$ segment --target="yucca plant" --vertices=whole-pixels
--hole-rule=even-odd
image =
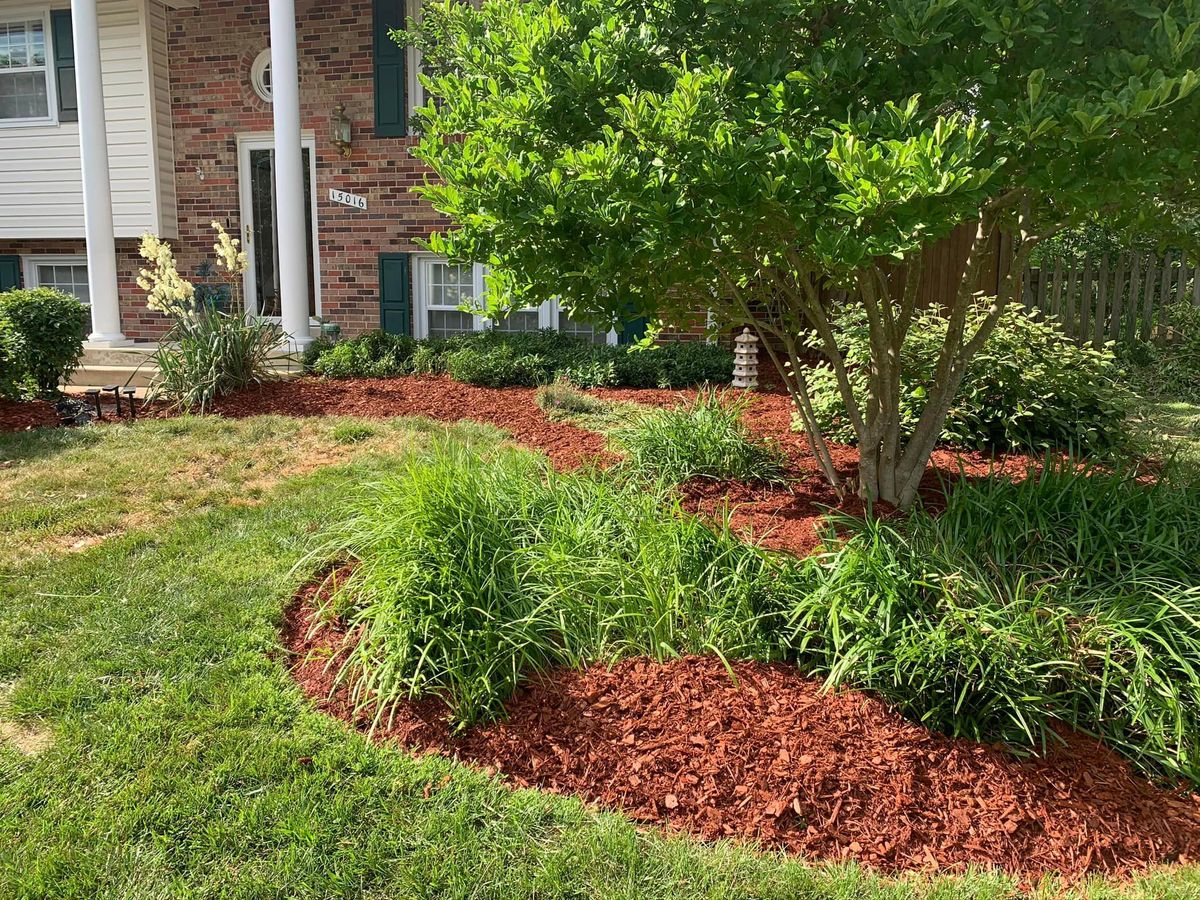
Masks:
[[[160,343],[152,357],[158,371],[147,393],[148,401],[164,399],[172,406],[203,414],[215,400],[238,389],[273,377],[271,355],[284,343],[285,337],[278,323],[229,314],[206,307],[178,320]]]
[[[166,399],[173,407],[204,413],[216,398],[273,376],[269,357],[286,339],[278,324],[246,316],[241,299],[240,280],[246,269],[246,258],[236,238],[231,237],[220,223],[214,220],[211,224],[218,238],[213,247],[220,269],[224,270],[231,305],[228,313],[197,299],[194,286],[180,276],[170,245],[149,233],[143,235],[138,252],[150,267],[141,269],[137,284],[148,293],[148,307],[172,318],[174,323],[152,357],[158,372],[147,394],[147,401]]]

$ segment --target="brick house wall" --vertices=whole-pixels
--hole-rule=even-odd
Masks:
[[[445,222],[410,190],[425,178],[425,168],[408,154],[416,138],[374,137],[372,3],[361,0],[297,0],[297,30],[302,128],[315,134],[315,194],[320,267],[320,315],[341,325],[348,336],[379,326],[378,254],[420,250],[415,242]],[[211,252],[213,219],[229,223],[240,236],[237,137],[253,133],[267,135],[272,131],[271,107],[252,90],[250,70],[256,56],[268,46],[269,19],[266,1],[206,0],[197,8],[169,12],[169,50],[180,235],[176,246],[181,271],[190,272]],[[330,141],[330,117],[335,106],[343,103],[353,131],[353,154],[347,160]],[[368,210],[357,210],[328,201],[330,187],[366,197]],[[127,318],[142,301],[138,296],[122,298],[122,312]]]
[[[315,194],[320,286],[319,315],[340,325],[346,337],[379,327],[379,255],[421,251],[416,241],[448,223],[411,190],[426,178],[427,169],[409,154],[418,138],[374,136],[373,6],[370,0],[296,0],[302,130],[315,138]],[[255,60],[269,45],[268,0],[203,0],[196,9],[167,9],[167,31],[179,236],[171,240],[182,276],[198,283],[196,267],[212,259],[212,220],[219,220],[234,236],[245,237],[240,213],[238,137],[270,137],[273,129],[271,105],[255,94],[250,73]],[[147,309],[144,294],[135,284],[142,262],[135,239],[117,240],[120,302],[123,332],[134,340],[156,340],[168,329],[168,319]],[[80,240],[0,241],[0,254],[85,254],[84,241]],[[352,155],[346,159],[331,141],[330,116],[339,103],[352,123]],[[327,198],[331,187],[366,197],[366,211],[334,203]],[[697,337],[704,329],[702,313],[695,322],[663,335],[665,340]]]

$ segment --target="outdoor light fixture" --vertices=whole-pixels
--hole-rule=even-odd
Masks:
[[[332,142],[339,150],[344,157],[349,158],[352,152],[352,134],[351,123],[345,112],[345,105],[339,103],[334,108],[331,118],[331,132]]]

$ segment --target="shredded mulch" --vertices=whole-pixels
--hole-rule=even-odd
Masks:
[[[507,719],[452,734],[438,701],[399,705],[391,722],[375,730],[374,739],[456,758],[505,776],[514,786],[536,786],[618,810],[640,822],[657,823],[707,839],[743,839],[821,859],[854,860],[887,872],[998,868],[1030,884],[1051,873],[1073,880],[1091,873],[1125,876],[1149,865],[1200,860],[1200,796],[1160,788],[1133,774],[1124,762],[1092,740],[1072,734],[1045,758],[1018,759],[998,748],[946,738],[904,719],[879,700],[855,691],[828,692],[790,666],[735,662],[730,673],[716,657],[690,657],[665,663],[639,658],[583,671],[558,671],[539,678],[507,704]],[[345,691],[333,689],[333,666],[351,638],[337,628],[313,627],[312,604],[317,587],[307,587],[288,614],[283,635],[295,679],[319,707],[365,731],[371,716],[353,712]]]
[[[840,501],[825,477],[804,433],[791,430],[794,406],[787,395],[779,390],[755,393],[742,418],[753,433],[778,444],[787,456],[786,484],[774,485],[694,479],[680,487],[686,509],[711,518],[728,513],[732,527],[757,541],[760,545],[801,555],[813,552],[820,545],[819,525],[831,509],[860,517],[864,512],[863,502],[853,494]],[[997,474],[1019,478],[1039,462],[1035,458],[1018,453],[998,454],[949,449],[936,449],[919,490],[926,505],[936,508],[944,502],[945,486],[962,477],[974,478]],[[857,448],[834,444],[830,449],[836,471],[845,484],[856,475],[858,460]],[[876,515],[890,515],[895,511],[882,502],[873,510]]]
[[[19,431],[42,427],[54,427],[60,425],[60,418],[53,405],[45,401],[40,400],[21,402],[0,399],[0,432]]]

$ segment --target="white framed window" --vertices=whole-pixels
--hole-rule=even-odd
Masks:
[[[417,109],[427,104],[428,97],[424,87],[420,81],[420,74],[429,74],[424,65],[423,54],[416,46],[409,44],[407,48],[407,82],[406,86],[408,114],[410,119]],[[407,18],[416,23],[421,22],[424,0],[405,0]],[[459,0],[459,2],[468,2],[478,9],[482,4],[482,0]]]
[[[0,126],[54,122],[57,109],[53,67],[51,63],[49,17],[48,11],[38,14],[0,20]]]
[[[464,305],[473,305],[484,293],[483,266],[454,265],[439,257],[423,255],[416,257],[413,269],[414,333],[417,338],[443,338],[477,330],[483,327],[482,318],[459,308]]]
[[[83,304],[90,305],[90,295],[86,255],[40,255],[25,257],[23,261],[25,286],[30,287],[45,287],[55,289],[76,297]]]
[[[271,60],[271,53],[269,48],[261,51],[256,57],[251,65],[250,78],[252,89],[259,98],[268,103],[272,103]]]
[[[451,264],[442,258],[427,254],[413,256],[413,331],[416,338],[443,338],[489,328],[508,333],[537,331],[544,328],[557,329],[596,344],[617,343],[616,331],[602,332],[591,324],[570,319],[555,301],[547,301],[539,306],[515,310],[504,319],[492,320],[461,309],[464,305],[470,307],[479,305],[486,292],[486,267],[480,264],[470,265]]]

